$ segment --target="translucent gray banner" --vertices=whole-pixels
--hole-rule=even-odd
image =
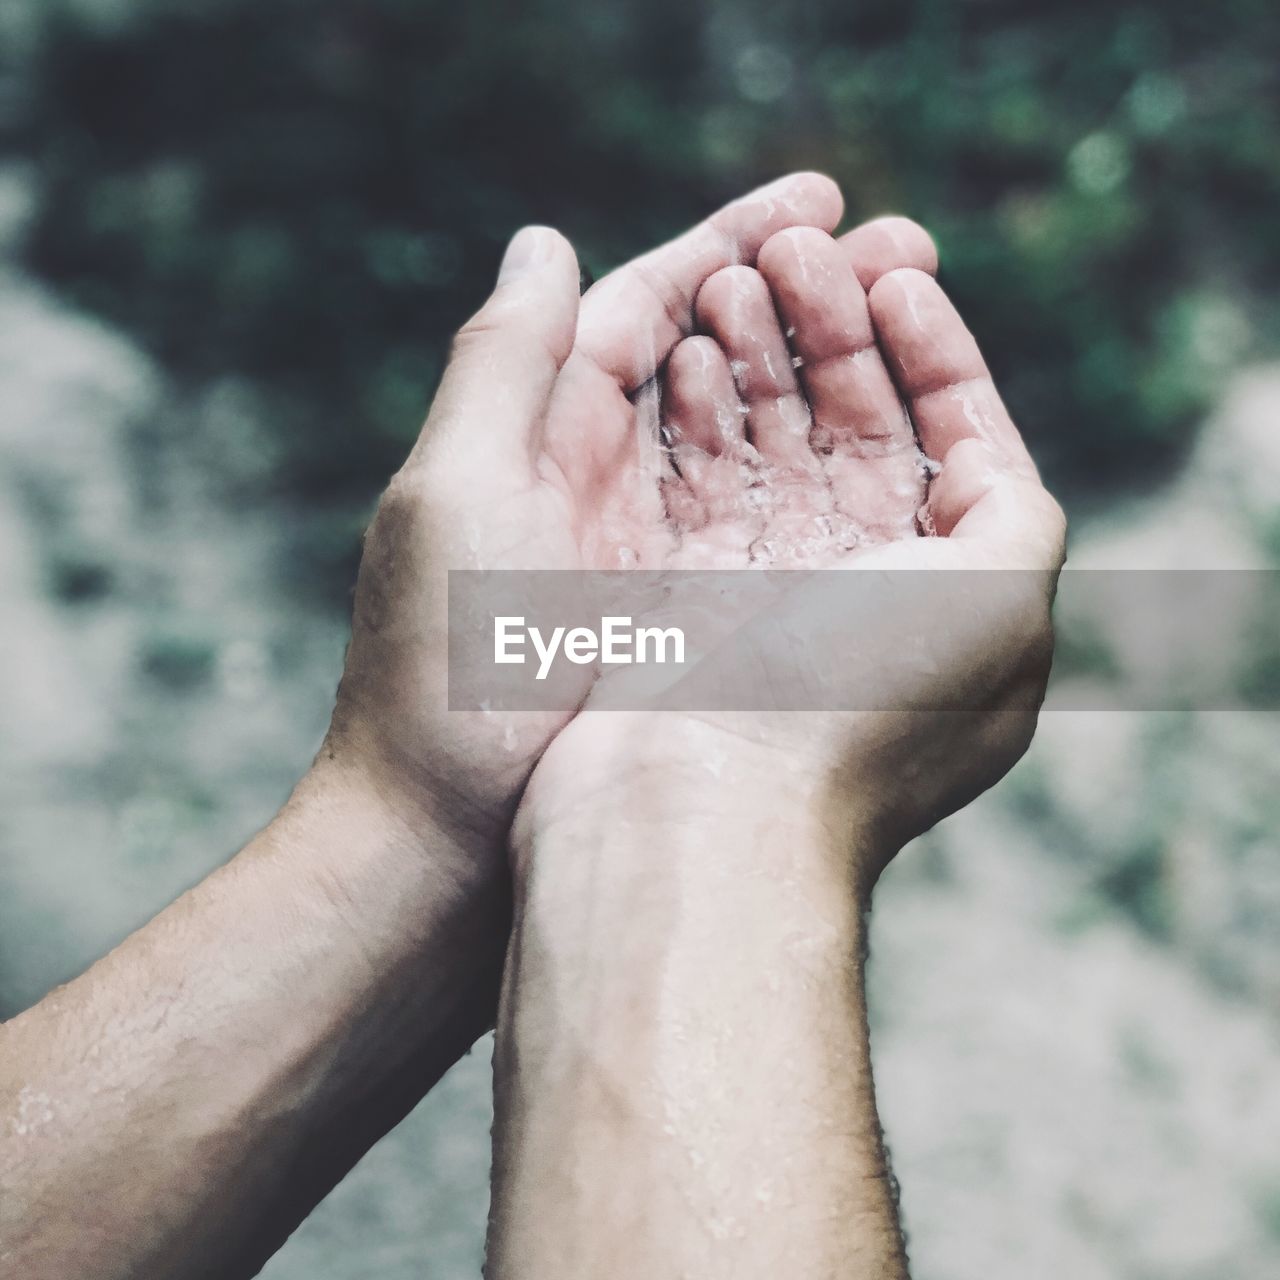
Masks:
[[[963,709],[982,701],[1013,666],[1040,658],[1033,644],[1052,601],[1057,641],[1047,709],[1275,709],[1280,706],[1280,571],[1064,571],[1055,591],[1050,575],[1028,571],[845,571],[521,572],[454,571],[449,579],[449,704],[452,709],[569,711],[589,700],[594,709],[707,711],[864,711],[890,708]]]

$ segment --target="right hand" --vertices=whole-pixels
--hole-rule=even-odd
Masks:
[[[661,692],[656,713],[591,712],[592,705],[611,701],[611,675],[550,749],[534,776],[523,814],[535,827],[569,811],[581,794],[595,793],[620,806],[617,780],[659,774],[664,812],[706,808],[720,789],[767,819],[781,812],[815,812],[853,855],[854,890],[864,898],[897,848],[998,780],[1027,749],[1045,689],[1052,647],[1050,604],[1064,553],[1065,526],[1003,404],[972,336],[932,277],[915,269],[889,271],[865,294],[830,237],[812,228],[776,234],[761,250],[758,271],[739,266],[722,271],[704,287],[697,308],[706,333],[696,359],[672,358],[667,401],[682,407],[685,442],[677,451],[679,477],[667,480],[669,507],[687,515],[670,567],[744,568],[764,557],[775,568],[850,570],[880,592],[885,611],[867,610],[868,594],[800,574],[781,604],[733,622],[730,641],[710,650],[680,684]],[[794,638],[773,626],[779,615],[821,620],[803,632],[806,659],[834,709],[794,713],[784,688],[774,710],[732,711],[734,693],[776,686],[794,669]],[[930,482],[920,451],[939,465]]]

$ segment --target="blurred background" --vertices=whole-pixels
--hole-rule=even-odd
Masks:
[[[507,236],[529,220],[559,225],[598,274],[756,183],[798,166],[826,169],[845,186],[851,221],[893,209],[923,220],[940,242],[943,278],[983,343],[1017,418],[1074,519],[1073,565],[1118,568],[1276,568],[1280,550],[1280,19],[1274,0],[1138,3],[1092,0],[820,0],[794,7],[715,0],[471,0],[0,0],[0,1015],[9,1016],[73,974],[226,856],[271,815],[318,744],[338,675],[359,535],[378,490],[417,432],[451,332],[485,294]],[[1200,1280],[1280,1272],[1280,715],[1186,710],[1048,714],[1032,753],[1005,784],[896,862],[882,889],[872,938],[876,1069],[918,1280],[1005,1277]],[[484,1045],[335,1192],[267,1269],[269,1280],[457,1280],[478,1277],[487,1193],[489,1069]],[[1102,626],[1082,665],[1107,666],[1120,642]],[[1233,655],[1243,692],[1257,675],[1253,638]]]

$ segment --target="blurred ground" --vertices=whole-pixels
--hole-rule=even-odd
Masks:
[[[1048,717],[1031,755],[1004,785],[895,863],[881,891],[873,937],[875,1054],[883,1114],[900,1178],[918,1279],[1206,1280],[1280,1273],[1280,800],[1275,781],[1280,730],[1275,713],[1057,715]],[[340,667],[344,620],[295,588],[294,547],[307,514],[284,498],[246,497],[233,461],[266,449],[247,389],[230,378],[179,391],[129,342],[11,267],[0,272],[0,703],[0,1016],[12,1013],[79,969],[240,845],[273,812],[317,745]],[[488,1053],[477,1050],[334,1194],[267,1269],[269,1280],[476,1280],[486,1206]],[[1238,377],[1182,474],[1159,492],[1077,527],[1076,563],[1268,564],[1280,478],[1273,433],[1280,414],[1280,369]],[[24,183],[10,171],[0,177],[0,246],[23,219]]]

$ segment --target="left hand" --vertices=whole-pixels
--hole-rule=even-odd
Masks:
[[[705,281],[734,262],[753,262],[765,240],[790,225],[835,226],[843,206],[837,187],[819,174],[797,174],[738,199],[674,241],[607,276],[578,300],[576,259],[566,240],[546,228],[522,232],[491,299],[462,330],[421,438],[384,497],[368,535],[356,593],[353,637],[327,747],[330,758],[374,777],[378,792],[415,827],[441,826],[486,877],[502,867],[508,823],[533,766],[571,713],[503,715],[447,709],[447,579],[449,569],[576,569],[651,562],[670,546],[675,531],[665,518],[653,455],[636,446],[643,436],[646,387],[694,324],[693,303]],[[840,245],[843,271],[870,277],[890,263],[934,266],[929,237],[904,219],[880,219],[850,233]],[[585,699],[591,678],[584,670],[580,693]]]

